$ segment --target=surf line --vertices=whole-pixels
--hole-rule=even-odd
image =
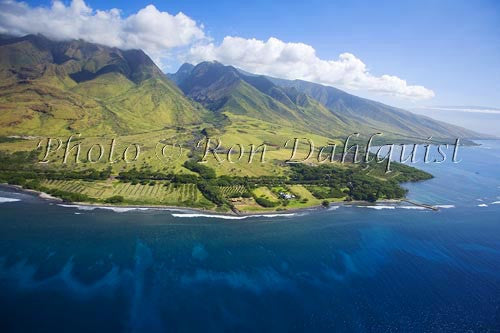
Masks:
[[[400,200],[416,206],[421,207],[435,211],[439,211],[439,209],[438,207],[427,204],[421,203],[416,202],[409,199],[404,199]]]

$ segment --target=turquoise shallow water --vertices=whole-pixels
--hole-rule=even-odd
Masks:
[[[434,174],[436,178],[427,182],[406,185],[410,190],[409,198],[443,206],[438,212],[384,204],[377,207],[332,207],[328,210],[309,211],[286,217],[253,217],[239,220],[192,216],[186,213],[157,210],[118,211],[58,206],[33,196],[4,188],[0,189],[0,332],[55,331],[87,332],[92,331],[122,332],[189,331],[344,331],[348,332],[429,331],[459,332],[464,331],[500,331],[500,141],[488,141],[481,146],[463,149],[460,163],[418,165]]]

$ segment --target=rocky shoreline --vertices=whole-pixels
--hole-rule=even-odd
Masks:
[[[211,216],[230,217],[237,218],[237,217],[266,216],[289,216],[308,211],[323,210],[333,207],[348,206],[354,205],[371,207],[369,206],[380,207],[379,204],[399,204],[404,202],[414,206],[432,210],[438,210],[433,206],[427,205],[403,199],[379,200],[373,203],[362,201],[336,202],[327,207],[321,205],[317,205],[303,208],[275,211],[233,212],[235,211],[221,212],[193,207],[158,205],[116,205],[99,203],[75,202],[65,202],[59,198],[53,196],[44,192],[23,188],[17,185],[1,184],[1,186],[36,195],[43,200],[54,201],[60,203],[64,202],[66,206],[83,207],[88,207],[88,209],[96,209],[101,208],[106,209],[127,211],[132,210],[165,210],[174,212],[185,213],[194,212],[196,213],[207,214]]]

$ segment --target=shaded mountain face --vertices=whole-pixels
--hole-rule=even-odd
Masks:
[[[167,77],[177,84],[185,80],[186,77],[188,77],[195,66],[191,64],[187,63],[184,63],[178,70],[176,73],[172,74],[167,74]]]
[[[225,115],[235,115],[237,122],[255,119],[279,127],[330,137],[343,137],[356,131],[368,136],[373,133],[382,132],[388,136],[422,140],[432,136],[436,138],[461,138],[480,137],[478,134],[386,105],[351,95],[337,89],[299,80],[291,81],[250,74],[216,62],[204,62],[195,66],[184,64],[177,73],[166,76],[145,53],[139,50],[122,50],[77,40],[67,41],[53,41],[39,35],[30,35],[23,37],[0,36],[0,135],[39,135],[79,133],[90,135],[141,133],[171,127],[211,123],[222,130],[231,123]]]
[[[268,77],[272,82],[281,87],[298,89],[297,90],[310,96],[324,105],[330,110],[342,116],[365,124],[375,129],[388,133],[396,133],[405,134],[412,137],[428,137],[441,138],[445,137],[454,138],[479,138],[485,136],[463,128],[432,119],[428,117],[418,115],[402,109],[389,106],[382,103],[355,96],[333,87],[326,86],[301,80],[285,80]]]
[[[147,79],[162,76],[162,72],[142,50],[122,50],[115,48],[111,48],[78,40],[55,42],[40,35],[29,35],[19,38],[13,38],[5,37],[0,39],[0,46],[2,51],[0,55],[0,63],[3,68],[9,68],[17,74],[20,79],[27,78],[34,79],[44,75],[43,66],[50,64],[58,65],[77,83],[88,81],[107,73],[119,73],[135,83],[139,83]]]
[[[348,130],[349,124],[345,122],[318,102],[294,88],[283,88],[276,85],[265,77],[246,75],[235,68],[230,66],[225,66],[217,62],[203,62],[192,68],[188,76],[185,71],[170,76],[188,97],[200,103],[208,109],[216,113],[228,113],[257,119],[271,123],[298,129],[309,132],[315,132],[326,136],[339,135]],[[188,67],[183,66],[183,71]]]
[[[29,35],[21,38],[4,36],[0,37],[0,134],[27,134],[68,133],[77,131],[92,134],[116,133],[127,134],[160,129],[166,127],[203,122],[205,116],[210,115],[204,109],[187,99],[174,83],[169,80],[146,54],[140,50],[121,50],[78,40],[66,41],[53,41],[39,35]]]
[[[239,114],[245,114],[264,120],[274,119],[282,124],[303,125],[304,129],[318,131],[322,134],[345,135],[356,132],[368,135],[381,131],[387,136],[424,140],[429,137],[438,138],[480,138],[484,136],[460,127],[437,121],[377,102],[355,96],[335,88],[299,80],[287,80],[252,74],[215,62],[203,62],[196,66],[181,66],[182,71],[170,75],[186,95],[214,111],[226,111]]]

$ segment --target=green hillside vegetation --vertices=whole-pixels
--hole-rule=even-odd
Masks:
[[[54,42],[40,36],[29,35],[21,38],[2,38],[0,45],[0,135],[36,135],[82,133],[89,135],[116,134],[129,134],[161,129],[171,126],[180,126],[208,121],[211,116],[205,109],[189,100],[181,92],[141,50],[124,51],[82,41]]]
[[[0,181],[46,192],[68,201],[120,205],[184,206],[223,211],[245,212],[285,210],[315,206],[335,201],[391,199],[404,197],[406,191],[398,185],[402,182],[428,179],[431,175],[394,162],[392,173],[386,174],[382,164],[360,165],[333,163],[288,164],[283,162],[290,158],[293,138],[307,138],[313,140],[316,147],[337,143],[339,151],[346,136],[355,132],[369,135],[381,130],[386,132],[383,139],[424,140],[430,135],[451,138],[457,135],[472,137],[475,133],[411,114],[404,111],[350,95],[333,88],[296,81],[280,80],[242,72],[232,67],[213,62],[205,62],[195,66],[184,64],[175,75],[165,76],[145,53],[139,50],[121,50],[79,40],[67,41],[52,41],[42,36],[31,35],[18,38],[3,36],[0,40]],[[219,162],[209,153],[206,163],[200,163],[204,149],[195,145],[207,136],[216,141],[220,139]],[[53,141],[52,151],[61,139],[62,147],[46,156],[45,163],[41,163],[49,136]],[[81,152],[76,159],[77,148],[72,149],[64,162],[65,146],[69,135],[73,135],[71,147],[80,144]],[[301,142],[296,158],[301,159],[307,155],[308,146]],[[135,144],[140,144],[140,159],[133,161]],[[109,161],[111,142],[115,142],[113,157]],[[262,144],[267,148],[261,161]],[[251,146],[258,150],[251,158]],[[286,198],[280,192],[292,195]]]
[[[145,53],[139,50],[121,50],[79,40],[56,42],[41,36],[28,35],[24,37],[1,37],[0,48],[0,135],[35,135],[83,133],[87,136],[108,135],[125,135],[193,125],[217,128],[222,134],[238,128],[241,124],[231,122],[235,115],[300,132],[304,135],[314,134],[331,139],[343,138],[349,134],[359,132],[367,136],[375,132],[383,131],[387,138],[403,138],[422,141],[431,135],[435,138],[480,137],[477,133],[426,118],[395,108],[348,94],[337,89],[303,81],[289,81],[254,75],[214,62],[205,62],[196,66],[184,65],[177,73],[169,76],[177,83],[172,82]]]
[[[293,164],[282,167],[284,175],[276,176],[270,175],[253,177],[230,174],[217,176],[214,170],[206,165],[197,163],[195,159],[188,159],[181,166],[182,172],[171,169],[156,170],[147,165],[140,168],[133,167],[116,172],[110,166],[96,170],[91,164],[77,169],[51,168],[37,163],[39,157],[37,151],[25,152],[19,151],[12,153],[0,152],[0,182],[18,185],[45,192],[69,201],[125,205],[152,205],[179,206],[239,212],[286,210],[320,205],[325,198],[330,202],[355,200],[374,201],[380,199],[397,199],[405,196],[406,191],[399,186],[399,182],[423,180],[431,178],[429,174],[404,165],[394,164],[394,173],[386,174],[382,165],[374,163],[368,167],[361,165],[342,165],[337,162],[319,165]],[[282,193],[293,194],[290,198],[283,197]]]
[[[179,86],[187,96],[215,112],[224,112],[272,122],[284,126],[299,129],[308,133],[314,133],[333,138],[344,137],[357,131],[366,137],[377,132],[384,132],[388,139],[405,139],[409,141],[422,141],[431,136],[444,142],[452,138],[479,138],[484,136],[462,128],[413,114],[413,113],[349,94],[335,88],[299,80],[285,80],[251,74],[216,62],[203,62],[196,66],[188,65],[182,66],[178,73],[169,75]]]
[[[56,193],[52,190],[60,190],[69,193],[81,194],[88,198],[92,198],[90,202],[100,202],[114,204],[146,205],[157,206],[180,206],[209,209],[214,207],[215,205],[204,197],[197,188],[195,184],[178,184],[162,181],[135,184],[116,181],[96,181],[92,182],[75,180],[76,181],[60,180],[49,180],[41,182],[41,188],[46,190],[49,193]],[[81,200],[85,202],[89,200]]]
[[[361,129],[357,132],[363,132],[367,130],[371,133],[376,132],[383,132],[389,139],[400,138],[406,138],[413,141],[429,137],[439,140],[447,141],[446,138],[480,138],[486,136],[458,126],[452,125],[423,116],[417,115],[405,110],[386,105],[382,103],[359,97],[349,94],[339,89],[332,87],[300,80],[286,80],[263,76],[267,79],[283,89],[291,89],[306,95],[313,99],[335,114],[341,119]]]

